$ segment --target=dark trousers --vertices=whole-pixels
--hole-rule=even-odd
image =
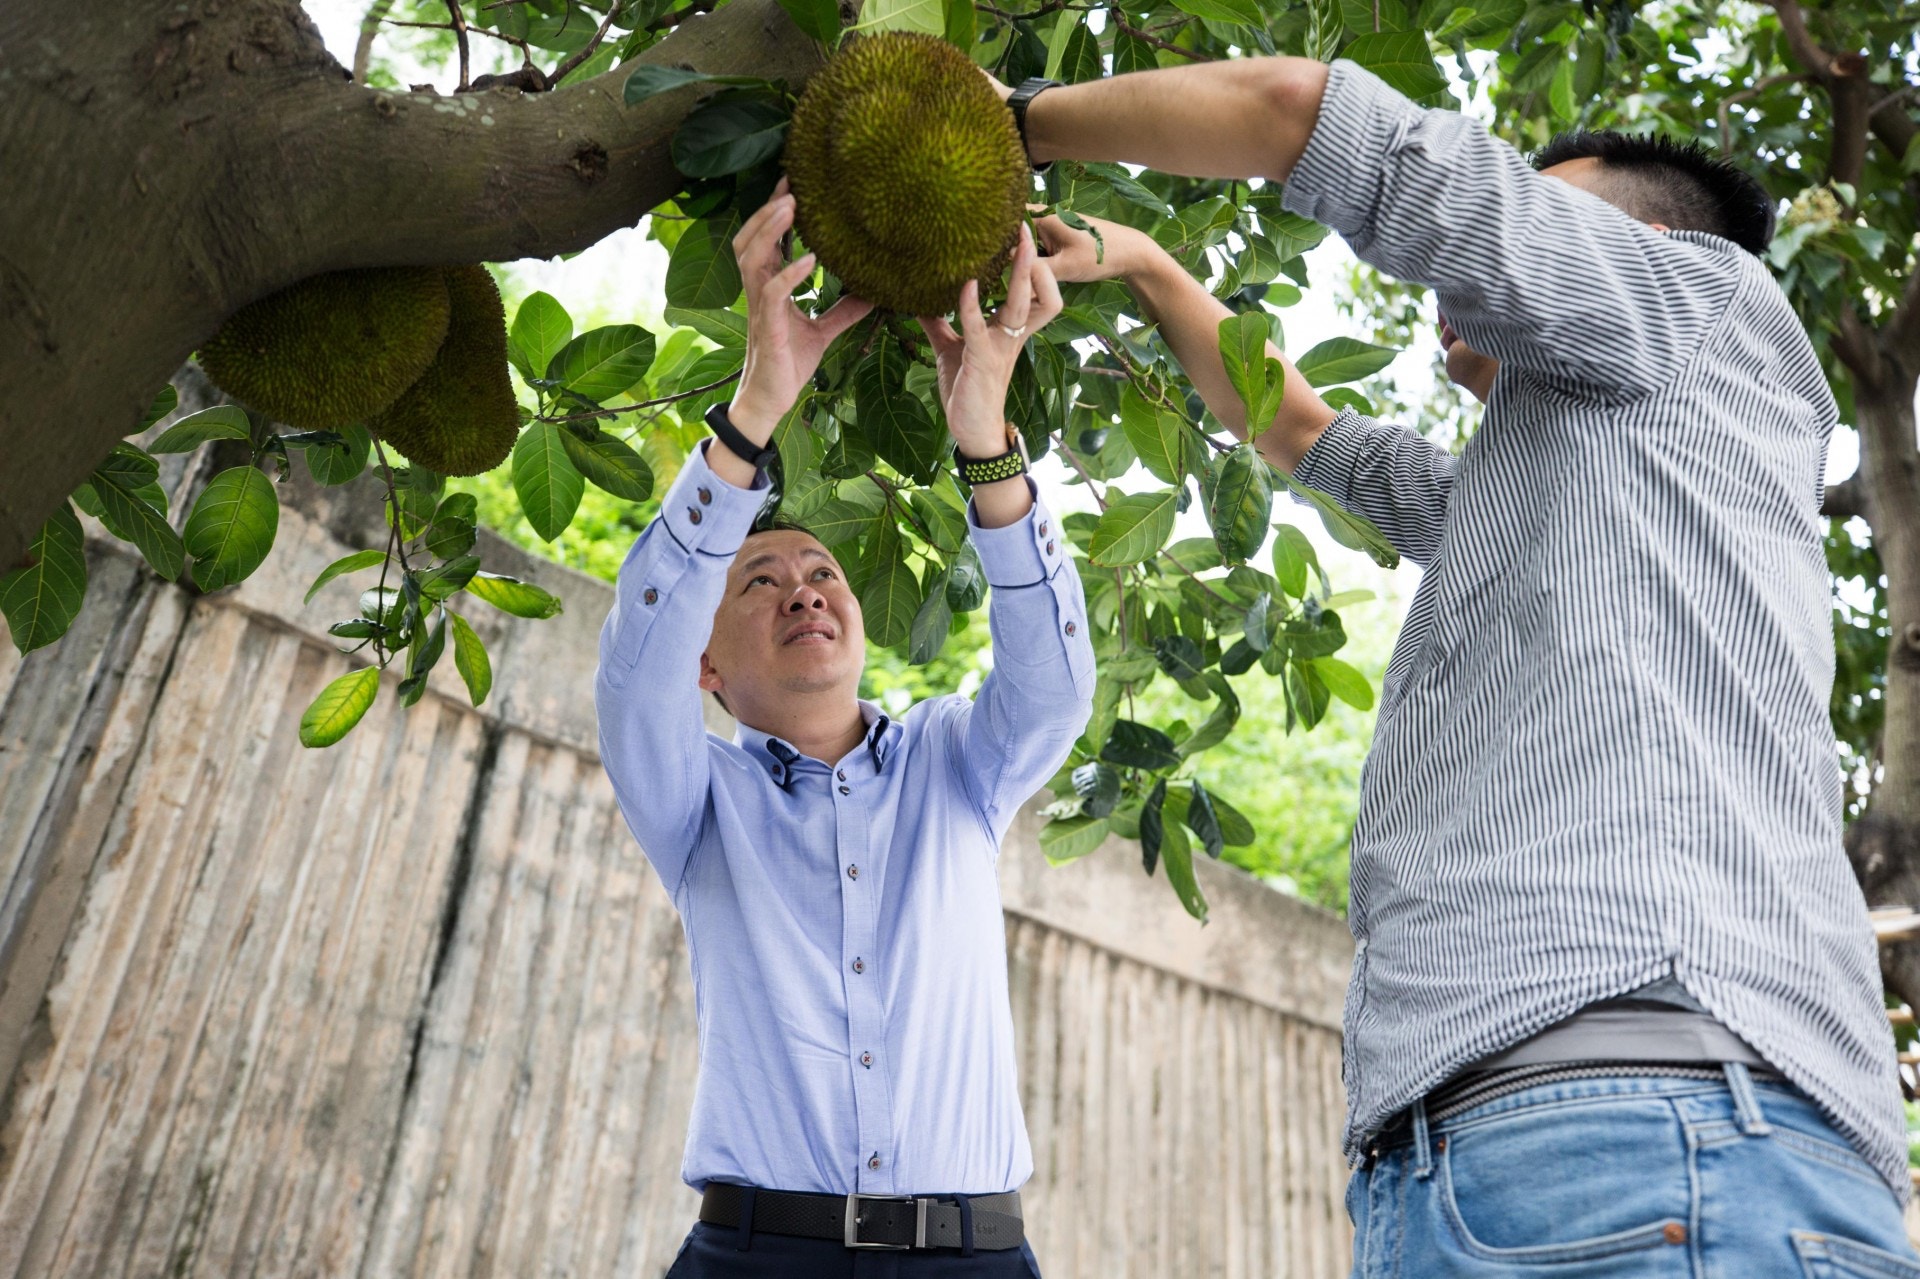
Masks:
[[[1030,1246],[998,1251],[978,1251],[965,1258],[956,1250],[851,1250],[835,1241],[788,1236],[696,1223],[667,1274],[667,1279],[1040,1279],[1039,1267]]]

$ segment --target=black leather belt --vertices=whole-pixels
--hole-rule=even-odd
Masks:
[[[753,1196],[752,1231],[831,1240],[859,1249],[905,1249],[962,1248],[963,1244],[963,1212],[956,1196],[914,1197],[804,1193],[756,1189]],[[1022,1246],[1024,1235],[1018,1191],[967,1198],[973,1249],[1004,1251]],[[718,1227],[739,1228],[747,1187],[717,1182],[706,1186],[698,1220]]]

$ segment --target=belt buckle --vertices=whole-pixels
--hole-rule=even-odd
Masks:
[[[850,1249],[885,1250],[908,1250],[926,1247],[928,1199],[908,1196],[890,1196],[855,1193],[846,1195],[843,1238],[844,1245]],[[914,1241],[910,1243],[895,1243],[863,1241],[857,1237],[860,1224],[859,1203],[863,1201],[909,1203],[917,1205]]]

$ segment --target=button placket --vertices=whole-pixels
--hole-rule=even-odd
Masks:
[[[834,803],[841,866],[842,950],[847,1022],[847,1050],[858,1140],[855,1188],[863,1193],[894,1194],[892,1170],[880,1154],[893,1148],[890,1088],[884,1072],[874,1069],[877,1051],[884,1043],[882,990],[868,957],[877,952],[878,906],[870,864],[878,851],[870,847],[867,816],[860,802],[836,797]]]

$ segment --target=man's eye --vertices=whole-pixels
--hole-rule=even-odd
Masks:
[[[764,583],[770,585],[774,584],[772,580],[769,576],[763,574],[755,576],[749,580],[748,585],[751,586]]]
[[[831,569],[821,568],[815,571],[814,578],[821,578],[832,579],[836,576]]]

